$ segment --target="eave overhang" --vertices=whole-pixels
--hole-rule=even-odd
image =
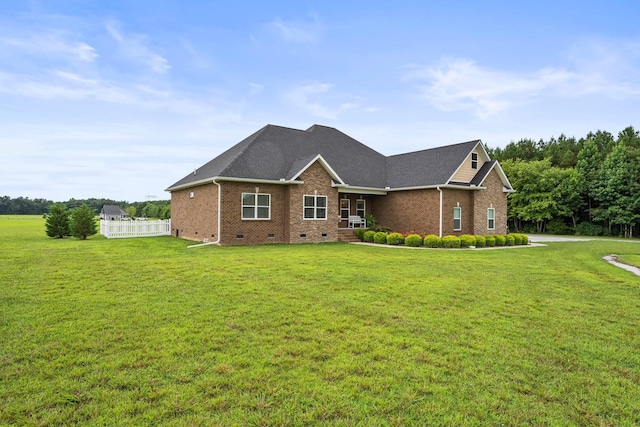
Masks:
[[[249,183],[266,184],[289,185],[295,185],[304,184],[304,181],[298,180],[287,180],[283,178],[279,180],[273,180],[246,178],[217,176],[215,177],[209,178],[185,184],[167,188],[165,191],[169,192],[176,191],[198,186],[209,184],[216,182],[232,182]]]

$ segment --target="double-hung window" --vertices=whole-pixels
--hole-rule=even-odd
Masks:
[[[270,220],[270,194],[248,193],[242,193],[242,220]]]
[[[490,231],[495,229],[495,208],[488,208],[487,215],[487,227]]]
[[[360,217],[360,218],[364,218],[366,213],[366,203],[364,199],[359,199],[357,200],[356,201],[356,215]]]
[[[348,199],[341,199],[340,202],[340,214],[341,220],[348,220],[350,213],[350,200]]]
[[[454,207],[453,214],[453,228],[456,232],[457,231],[461,230],[461,208],[459,207]]]
[[[472,153],[471,156],[471,168],[475,170],[476,169],[478,168],[478,154],[476,153]]]
[[[309,195],[304,195],[303,219],[327,219],[327,196]]]

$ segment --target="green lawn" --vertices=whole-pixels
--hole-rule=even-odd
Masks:
[[[177,426],[312,425],[368,426],[445,425],[640,425],[640,278],[601,260],[609,253],[639,259],[640,242],[595,241],[501,250],[408,250],[341,244],[185,248],[192,243],[171,237],[107,240],[98,235],[85,240],[47,238],[41,217],[0,217],[0,425],[173,425]]]

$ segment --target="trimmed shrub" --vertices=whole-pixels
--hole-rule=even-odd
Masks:
[[[529,243],[529,239],[527,235],[525,234],[521,234],[522,238],[522,245],[528,245]]]
[[[440,237],[434,234],[429,234],[431,235],[426,235],[423,240],[423,243],[425,247],[432,248],[437,248],[442,246],[442,242]]]
[[[513,246],[515,242],[515,237],[511,234],[509,234],[504,236],[505,238],[505,245],[508,246]]]
[[[381,244],[386,244],[387,240],[387,234],[384,232],[376,232],[374,235],[374,243]]]
[[[370,242],[370,243],[374,242],[374,237],[376,233],[376,232],[372,230],[369,230],[365,232],[363,236],[363,241],[366,242]]]
[[[386,236],[386,243],[390,245],[399,245],[404,243],[404,237],[402,234],[398,233],[391,233]]]
[[[495,246],[504,246],[506,242],[506,239],[504,235],[494,235],[495,239]]]
[[[454,235],[447,235],[442,238],[442,243],[443,247],[448,248],[460,248],[461,244],[461,242],[460,238]]]
[[[466,234],[464,234],[459,237],[460,241],[460,246],[462,247],[466,247],[475,246],[476,244],[476,237],[472,235]]]
[[[509,235],[513,236],[514,240],[514,245],[522,245],[522,235],[518,233],[512,233]]]
[[[364,241],[364,235],[367,230],[364,228],[358,228],[354,230],[354,234],[360,241]]]
[[[487,247],[494,247],[496,244],[496,240],[494,235],[486,235],[485,238],[485,242]]]
[[[486,240],[484,236],[475,236],[476,240],[476,245],[474,245],[478,248],[481,248],[486,246]]]
[[[408,246],[416,247],[421,246],[422,242],[422,237],[418,234],[409,234],[409,235],[405,237],[405,245]]]

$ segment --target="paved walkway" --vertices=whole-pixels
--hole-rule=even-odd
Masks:
[[[598,240],[601,240],[597,238],[581,237],[565,236],[543,235],[528,235],[530,242],[540,243],[549,242],[572,242]],[[634,274],[640,277],[640,268],[619,262],[617,257],[614,253],[603,257],[604,260],[617,267],[621,268]],[[633,240],[620,240],[621,242],[632,243],[635,241]]]
[[[640,276],[640,268],[619,262],[617,256],[614,254],[610,255],[608,255],[603,257],[603,259],[613,265],[628,271],[638,276]]]
[[[559,236],[551,235],[542,235],[528,234],[530,245],[508,246],[495,247],[487,248],[489,247],[482,248],[479,250],[490,249],[506,249],[523,248],[535,246],[545,246],[544,243],[549,242],[574,242],[598,240],[598,238],[590,237]],[[622,268],[636,275],[640,276],[640,268],[619,262],[615,254],[604,256],[603,259],[615,266]],[[368,245],[378,247],[395,248],[418,249],[429,249],[422,247],[413,247],[390,245],[386,245],[362,242],[352,242],[352,244]],[[635,242],[632,240],[620,240],[623,242]],[[463,250],[468,250],[465,248],[460,248]]]

